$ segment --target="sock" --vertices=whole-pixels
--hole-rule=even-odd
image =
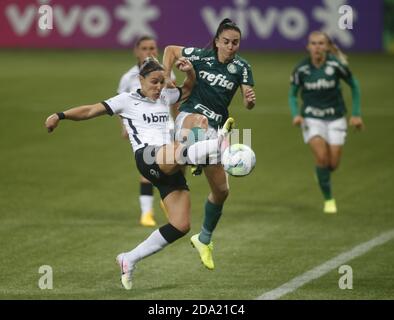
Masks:
[[[206,163],[214,164],[218,163],[218,139],[213,139],[211,140],[206,140],[197,142],[193,144],[187,148],[187,163],[195,165],[202,164],[208,164]],[[208,157],[208,162],[207,160]]]
[[[151,255],[165,248],[169,244],[173,242],[186,234],[180,231],[170,224],[166,224],[160,228],[153,231],[149,237],[141,243],[134,249],[126,253],[126,258],[133,264],[135,264],[142,259]]]
[[[141,182],[140,185],[140,198],[139,196],[141,210],[141,214],[147,213],[153,209],[153,203],[154,199],[153,194],[153,185],[150,183],[145,183]]]
[[[320,167],[316,166],[316,172],[320,189],[326,201],[332,199],[331,187],[330,178],[330,172],[331,174],[330,168],[326,167]]]
[[[188,143],[189,142],[192,144],[198,141],[201,141],[206,140],[206,136],[205,131],[203,128],[199,127],[193,127],[191,129],[187,139],[188,139]]]
[[[158,229],[154,230],[149,237],[141,243],[134,249],[126,253],[126,257],[133,265],[142,259],[151,255],[161,250],[169,244],[164,238]]]
[[[211,243],[212,234],[221,216],[222,212],[223,204],[218,205],[211,203],[208,199],[205,205],[205,214],[204,219],[203,226],[199,235],[199,239],[202,243],[207,244]]]

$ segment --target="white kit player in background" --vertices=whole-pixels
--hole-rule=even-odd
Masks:
[[[146,58],[151,56],[157,58],[158,56],[158,49],[156,41],[152,36],[143,36],[136,41],[133,50],[134,54],[137,59],[137,63],[122,76],[117,90],[117,94],[135,92],[142,87],[139,78],[140,67]],[[153,207],[154,203],[154,196],[153,187],[151,183],[141,175],[140,178],[140,192],[139,199],[141,215],[140,216],[140,223],[142,226],[151,227],[156,225],[156,222],[154,218],[154,211]],[[171,131],[174,129],[174,123],[173,116],[174,115],[178,105],[174,105],[171,110],[168,125]],[[126,128],[128,126],[122,126],[122,136],[127,139],[128,135]],[[166,209],[162,201],[160,201],[160,205],[166,216],[168,216]],[[171,71],[171,78],[175,85],[176,78],[175,74]]]

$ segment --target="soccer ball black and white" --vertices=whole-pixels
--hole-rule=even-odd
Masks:
[[[248,146],[244,144],[233,144],[226,148],[222,155],[221,161],[225,171],[232,176],[239,177],[245,176],[250,174],[254,168],[256,164],[256,157],[254,151]]]

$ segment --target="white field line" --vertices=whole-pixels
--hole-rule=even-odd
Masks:
[[[277,288],[263,294],[255,299],[258,300],[276,300],[287,294],[292,292],[315,279],[319,278],[349,261],[364,254],[375,247],[383,244],[394,238],[394,228],[368,241],[358,245],[352,249],[337,256],[295,278]]]

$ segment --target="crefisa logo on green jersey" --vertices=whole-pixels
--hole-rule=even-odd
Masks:
[[[218,85],[229,90],[232,90],[234,86],[234,82],[232,82],[228,80],[226,80],[226,76],[222,74],[215,74],[217,75],[204,71],[200,71],[199,74],[201,78],[207,80],[210,84],[212,86]]]
[[[335,80],[329,80],[329,81],[325,79],[320,79],[314,82],[305,82],[304,84],[306,89],[310,90],[314,90],[329,89],[333,88],[337,85],[336,84]]]

